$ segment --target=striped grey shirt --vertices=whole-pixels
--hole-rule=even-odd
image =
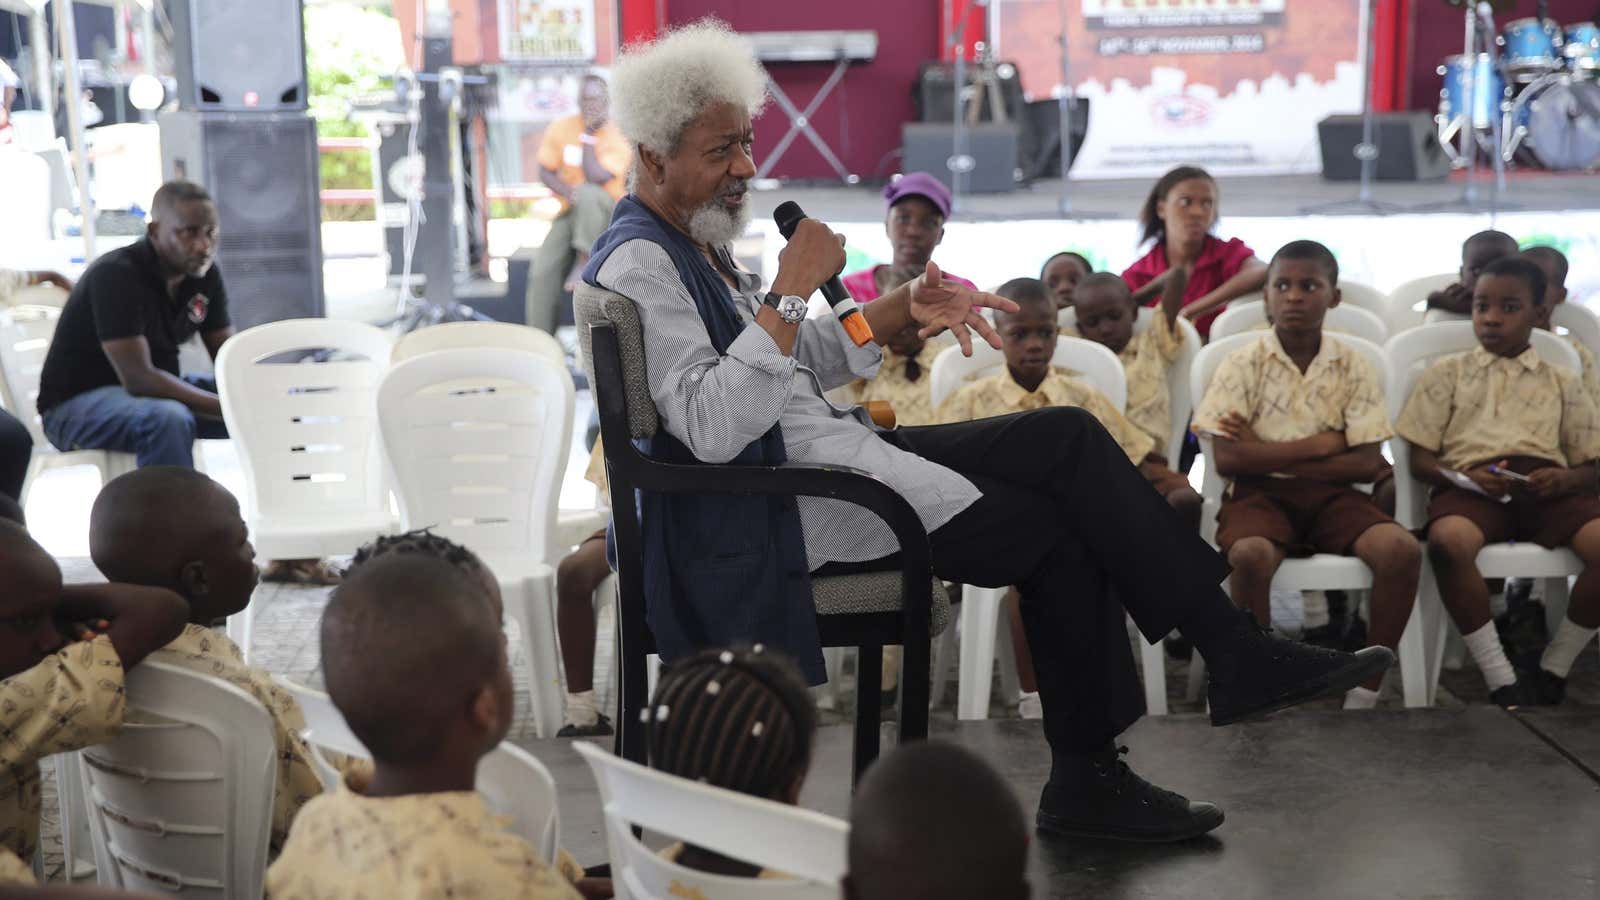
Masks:
[[[600,285],[632,299],[640,313],[650,389],[664,428],[705,463],[725,463],[778,422],[782,427],[789,460],[800,463],[848,465],[879,476],[912,504],[929,533],[944,524],[981,496],[976,486],[955,471],[906,452],[879,438],[863,408],[835,408],[822,394],[876,370],[882,355],[876,344],[857,348],[833,315],[809,318],[801,326],[793,357],[784,355],[766,331],[753,325],[761,286],[760,277],[742,271],[730,293],[745,328],[722,356],[717,355],[695,305],[666,252],[652,241],[632,240],[614,249],[597,275]],[[857,505],[826,498],[802,497],[797,499],[810,567],[814,569],[829,561],[859,562],[895,553],[899,546],[881,519]],[[717,249],[730,270],[738,271],[725,247]]]

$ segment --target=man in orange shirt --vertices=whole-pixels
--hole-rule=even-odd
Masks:
[[[585,75],[580,92],[580,113],[555,120],[546,129],[537,155],[541,180],[563,204],[533,264],[528,290],[526,324],[553,332],[558,321],[557,307],[576,273],[588,261],[590,245],[609,224],[614,204],[626,192],[625,176],[632,157],[629,144],[609,118],[609,96],[606,82],[599,75]]]

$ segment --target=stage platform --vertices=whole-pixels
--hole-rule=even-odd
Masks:
[[[1194,841],[1160,846],[1036,837],[1029,866],[1035,897],[1308,900],[1406,898],[1594,900],[1600,890],[1600,713],[1575,708],[1516,715],[1489,706],[1453,710],[1378,711],[1362,715],[1318,710],[1285,712],[1262,722],[1217,728],[1195,714],[1142,719],[1124,737],[1133,767],[1159,784],[1221,805],[1228,819],[1217,832]],[[1010,781],[1030,819],[1049,770],[1049,754],[1038,721],[935,723],[936,738],[960,742],[994,765]],[[560,789],[563,845],[581,861],[603,860],[607,856],[597,788],[568,741],[539,741],[528,746],[554,773]],[[816,760],[801,799],[802,805],[842,817],[849,807],[849,728],[822,728]]]

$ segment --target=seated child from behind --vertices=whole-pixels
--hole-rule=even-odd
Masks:
[[[0,679],[0,730],[7,738],[0,742],[0,847],[25,863],[33,859],[38,843],[41,803],[40,758],[105,742],[117,734],[125,712],[125,672],[180,633],[189,610],[183,599],[169,590],[116,584],[64,585],[56,562],[18,524],[0,519]]]
[[[1416,478],[1433,487],[1427,510],[1427,543],[1439,579],[1441,596],[1496,701],[1501,706],[1562,702],[1570,667],[1600,626],[1600,412],[1574,373],[1541,358],[1529,339],[1544,314],[1545,282],[1541,268],[1528,260],[1508,257],[1489,264],[1476,281],[1472,323],[1478,347],[1442,357],[1429,366],[1410,395],[1394,427],[1411,446],[1410,465]],[[1531,541],[1547,548],[1570,547],[1585,565],[1572,589],[1567,614],[1533,671],[1520,675],[1507,658],[1490,615],[1488,588],[1476,566],[1477,554],[1487,542]],[[1464,474],[1479,490],[1460,487],[1446,472]],[[1534,660],[1515,660],[1531,670]]]
[[[1325,312],[1339,303],[1337,262],[1325,246],[1313,241],[1293,241],[1279,250],[1269,265],[1265,300],[1274,329],[1228,355],[1218,368],[1194,416],[1193,431],[1211,437],[1217,472],[1231,481],[1218,514],[1216,543],[1234,569],[1229,579],[1234,602],[1252,611],[1261,625],[1270,626],[1270,588],[1275,571],[1286,557],[1323,553],[1358,556],[1373,571],[1371,643],[1395,649],[1411,613],[1419,578],[1421,555],[1416,540],[1354,484],[1373,482],[1386,468],[1380,444],[1391,436],[1383,389],[1376,370],[1361,353],[1321,329]],[[1382,672],[1347,693],[1346,708],[1370,708],[1376,701]]]
[[[1460,317],[1466,317],[1472,314],[1473,299],[1476,280],[1487,265],[1498,259],[1518,255],[1518,244],[1509,234],[1495,230],[1485,230],[1472,235],[1462,244],[1462,261],[1457,282],[1430,294],[1427,299],[1427,310],[1438,310]]]
[[[1556,307],[1568,300],[1568,293],[1565,283],[1569,270],[1568,260],[1562,252],[1555,248],[1543,245],[1531,247],[1521,253],[1521,257],[1539,266],[1546,279],[1546,287],[1543,304],[1538,307],[1540,319],[1536,327],[1553,332],[1552,318]],[[1568,333],[1565,338],[1578,354],[1582,368],[1581,379],[1585,390],[1600,409],[1600,374],[1597,370],[1595,354],[1575,333]]]
[[[649,708],[648,747],[651,767],[676,776],[786,804],[795,805],[809,768],[816,727],[816,711],[804,680],[788,659],[757,646],[750,648],[709,649],[674,663],[663,672]],[[775,878],[784,876],[694,845],[676,844],[661,855],[689,869],[729,876]]]
[[[373,557],[353,567],[331,598],[321,622],[321,653],[329,694],[351,729],[372,754],[376,766],[369,783],[359,791],[347,780],[337,791],[314,798],[298,814],[283,852],[266,875],[266,896],[278,900],[340,896],[427,898],[451,896],[526,898],[577,898],[573,885],[492,814],[474,788],[479,760],[501,743],[512,723],[514,695],[499,610],[484,581],[446,559],[423,552],[396,552]]]
[[[1095,272],[1089,260],[1081,254],[1071,251],[1065,251],[1052,255],[1041,268],[1040,280],[1044,283],[1058,310],[1066,309],[1073,306],[1076,286],[1084,279]]]
[[[981,896],[993,900],[1026,900],[1032,893],[1026,874],[1030,831],[1012,785],[984,760],[956,744],[941,740],[924,740],[901,745],[871,767],[856,790],[851,806],[848,851],[849,872],[844,879],[844,900],[888,900],[906,897],[922,900],[964,900]]]

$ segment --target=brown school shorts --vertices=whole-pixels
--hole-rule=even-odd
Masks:
[[[1217,544],[1225,554],[1236,541],[1251,537],[1264,537],[1284,548],[1290,557],[1305,557],[1315,553],[1348,554],[1356,540],[1372,526],[1395,521],[1379,509],[1370,496],[1347,485],[1330,484],[1302,478],[1279,479],[1260,477],[1237,478],[1229,496],[1224,499],[1218,514]]]
[[[1140,466],[1141,473],[1158,494],[1164,498],[1179,490],[1192,488],[1189,479],[1183,474],[1173,470],[1163,463],[1147,461]]]
[[[1483,532],[1486,542],[1530,541],[1551,549],[1568,545],[1579,529],[1588,522],[1600,517],[1600,497],[1586,494],[1541,500],[1513,491],[1511,503],[1502,503],[1456,487],[1433,488],[1427,511],[1428,525],[1445,516],[1457,515],[1468,519]],[[1548,460],[1531,457],[1512,457],[1507,460],[1508,468],[1521,474],[1556,465]]]

